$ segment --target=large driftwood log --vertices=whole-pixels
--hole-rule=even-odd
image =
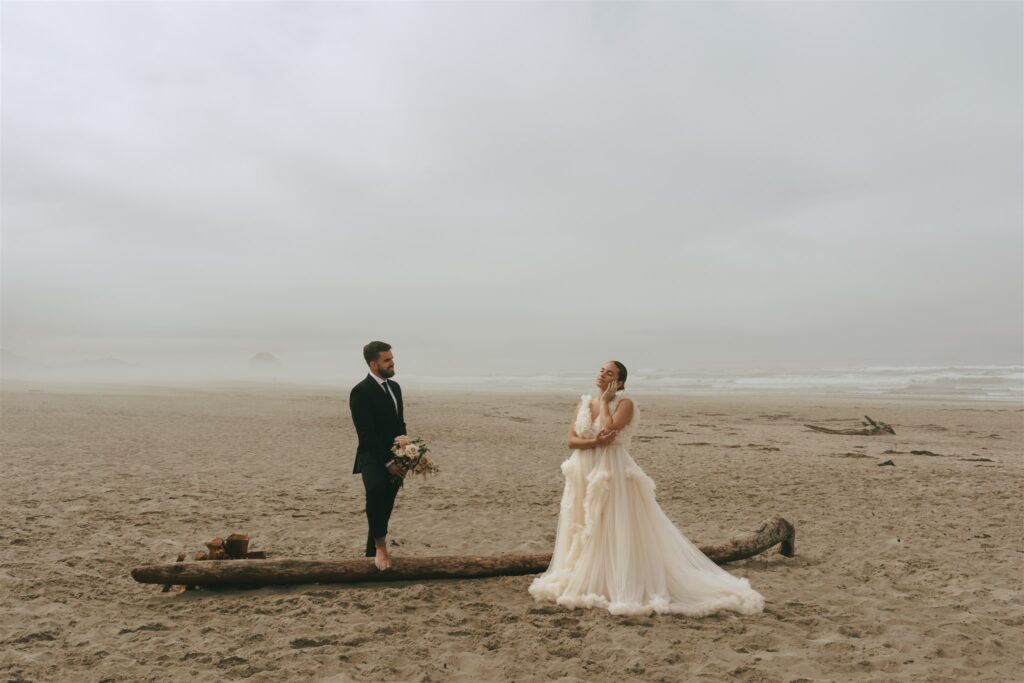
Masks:
[[[780,545],[779,553],[790,558],[795,554],[795,527],[782,517],[774,517],[766,520],[754,531],[748,534],[737,536],[722,544],[713,546],[701,545],[699,550],[719,565],[748,558],[764,552],[776,545]]]
[[[472,556],[394,557],[391,569],[383,572],[376,569],[372,558],[329,560],[272,559],[268,560],[229,560],[147,565],[134,568],[131,573],[134,579],[143,583],[165,583],[219,586],[232,585],[322,583],[342,583],[366,581],[383,581],[468,578],[538,573],[544,571],[550,559],[548,554],[529,555]]]
[[[473,556],[397,557],[392,559],[392,568],[384,572],[377,570],[371,558],[335,560],[309,560],[287,559],[265,560],[219,560],[145,565],[134,568],[130,575],[137,581],[144,583],[219,586],[318,583],[343,583],[369,581],[395,581],[489,577],[493,576],[533,574],[543,572],[550,562],[551,554]],[[753,556],[780,544],[780,553],[791,557],[795,551],[795,528],[780,516],[765,521],[752,533],[736,537],[721,545],[701,546],[700,550],[711,559],[720,564]]]
[[[864,428],[858,429],[850,429],[838,430],[806,424],[804,426],[821,433],[844,435],[864,435],[895,434],[893,427],[886,423],[879,421],[878,422],[865,415]]]

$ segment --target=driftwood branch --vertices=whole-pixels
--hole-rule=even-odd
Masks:
[[[864,427],[860,429],[850,429],[838,430],[807,424],[803,425],[810,429],[822,433],[844,435],[864,435],[895,434],[893,427],[886,423],[880,421],[876,421],[865,415],[865,419],[863,422]]]
[[[782,517],[774,517],[763,521],[756,530],[751,533],[734,537],[723,544],[711,546],[707,545],[700,546],[700,551],[718,564],[722,564],[748,558],[764,552],[776,545],[780,545],[779,553],[790,558],[795,554],[795,527]]]
[[[550,562],[551,554],[518,554],[494,556],[400,557],[392,558],[392,568],[384,572],[377,570],[371,558],[332,560],[303,560],[293,559],[259,560],[217,560],[144,565],[131,570],[132,578],[142,583],[220,586],[398,581],[489,577],[493,576],[533,574],[543,572]],[[754,532],[733,538],[723,544],[699,547],[709,558],[720,564],[753,556],[781,544],[780,553],[791,557],[795,550],[795,529],[788,521],[776,516],[763,522]]]

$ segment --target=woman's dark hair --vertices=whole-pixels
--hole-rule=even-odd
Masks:
[[[622,388],[625,389],[625,383],[628,374],[627,369],[621,362],[614,360],[610,361],[617,366],[619,372],[618,381],[622,383]]]
[[[380,354],[391,350],[391,345],[381,341],[371,341],[363,347],[363,355],[366,363],[368,364],[374,361],[378,360]]]

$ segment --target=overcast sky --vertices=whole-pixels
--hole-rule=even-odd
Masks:
[[[139,363],[177,363],[191,356],[241,363],[258,351],[271,351],[287,363],[340,371],[359,364],[360,345],[378,337],[394,344],[400,371],[417,374],[588,371],[612,356],[638,367],[1020,364],[1024,353],[1023,4],[966,2],[546,4],[532,3],[3,3],[2,24],[2,342],[9,352],[49,362],[110,355]]]

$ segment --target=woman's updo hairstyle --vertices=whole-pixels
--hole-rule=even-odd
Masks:
[[[625,383],[627,378],[628,372],[626,367],[619,361],[614,360],[610,361],[617,366],[619,373],[618,382],[622,383],[622,389],[625,390]]]

